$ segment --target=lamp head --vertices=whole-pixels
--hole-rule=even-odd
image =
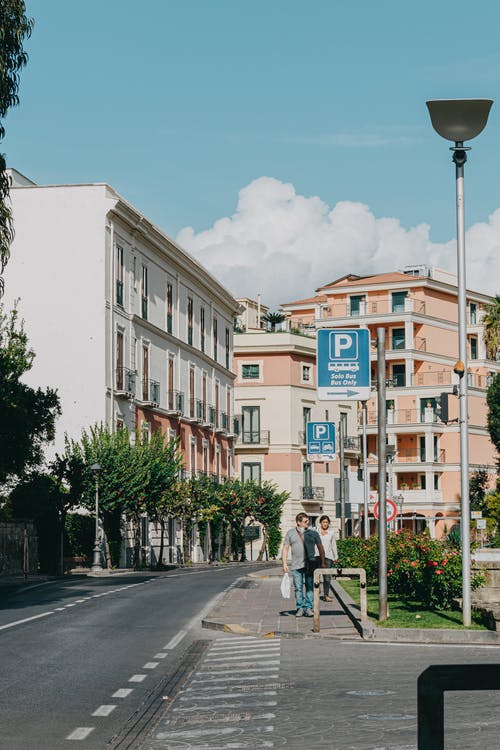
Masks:
[[[92,464],[91,467],[90,467],[93,472],[99,472],[101,468],[100,464],[96,462],[97,463]]]
[[[433,127],[439,135],[448,140],[456,142],[462,142],[470,140],[480,134],[486,126],[493,99],[461,99],[453,100],[436,100],[426,101]]]

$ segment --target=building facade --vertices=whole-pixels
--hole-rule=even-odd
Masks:
[[[233,320],[240,307],[232,295],[193,258],[106,184],[39,186],[10,169],[12,206],[16,233],[5,275],[7,306],[19,298],[18,307],[37,358],[26,379],[31,385],[57,387],[60,396],[62,411],[52,452],[63,450],[64,434],[79,440],[82,429],[103,421],[113,430],[122,427],[152,431],[160,429],[169,437],[179,437],[187,472],[212,474],[221,479],[232,474],[234,457],[233,408]]]
[[[351,274],[317,289],[314,297],[285,304],[281,308],[288,315],[290,329],[311,332],[323,327],[351,328],[368,327],[371,340],[371,388],[377,383],[376,328],[384,327],[386,343],[387,427],[390,460],[388,467],[389,491],[398,508],[398,515],[407,526],[419,529],[428,526],[432,535],[439,536],[459,521],[460,499],[460,446],[458,421],[459,405],[453,391],[458,382],[454,367],[458,359],[458,311],[456,278],[447,272],[425,267],[414,267],[405,271],[363,277]],[[492,297],[468,290],[467,294],[468,390],[470,471],[485,469],[494,478],[496,471],[496,457],[487,429],[486,391],[491,379],[500,369],[500,362],[488,360],[483,338],[482,317]],[[377,454],[377,401],[375,392],[368,403],[368,457],[371,503],[376,499],[378,463]],[[445,424],[439,416],[440,393],[448,393],[449,421]]]
[[[362,502],[362,484],[357,477],[359,450],[356,403],[319,402],[316,395],[316,337],[286,332],[251,332],[235,334],[235,413],[238,426],[238,434],[235,447],[238,474],[242,480],[272,481],[282,490],[289,492],[290,497],[283,510],[281,525],[283,532],[295,524],[295,515],[301,511],[309,512],[314,524],[321,513],[329,514],[333,522],[336,517],[335,498],[335,479],[339,477],[339,458],[328,462],[307,461],[306,444],[306,426],[309,421],[343,422],[344,446],[344,475],[351,490],[351,497]]]

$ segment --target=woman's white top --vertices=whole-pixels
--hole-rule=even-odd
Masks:
[[[336,542],[336,533],[334,529],[329,529],[325,534],[321,528],[319,528],[318,531],[323,545],[326,558],[333,560],[338,560],[338,554]]]

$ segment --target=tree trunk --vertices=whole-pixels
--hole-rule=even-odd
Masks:
[[[103,534],[104,548],[106,564],[106,569],[110,570],[112,567],[112,563],[109,545],[107,534],[103,526]]]
[[[160,570],[163,566],[164,541],[165,533],[165,520],[162,516],[159,520],[161,532],[160,533],[160,543],[157,563],[156,568]]]
[[[133,537],[134,543],[133,566],[136,571],[140,568],[140,540],[141,542],[140,533],[140,518],[135,516],[133,518]]]
[[[264,525],[263,530],[263,539],[261,548],[258,555],[257,561],[262,561],[263,559],[264,554],[267,550],[268,532],[268,527]]]

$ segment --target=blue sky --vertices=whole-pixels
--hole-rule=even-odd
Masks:
[[[335,0],[140,0],[27,0],[27,10],[37,24],[27,46],[31,61],[21,74],[20,106],[8,114],[3,148],[9,164],[39,183],[108,182],[166,232],[186,245],[236,294],[264,294],[271,305],[311,294],[316,286],[346,272],[386,271],[408,262],[435,262],[454,269],[453,240],[455,236],[454,175],[448,144],[432,131],[425,105],[426,98],[498,97],[500,81],[500,4],[478,0],[474,5],[446,0],[409,3],[393,0],[342,2]],[[466,223],[472,229],[471,282],[489,293],[500,276],[500,217],[488,219],[500,206],[498,183],[499,102],[493,108],[487,130],[475,141],[466,169]]]

